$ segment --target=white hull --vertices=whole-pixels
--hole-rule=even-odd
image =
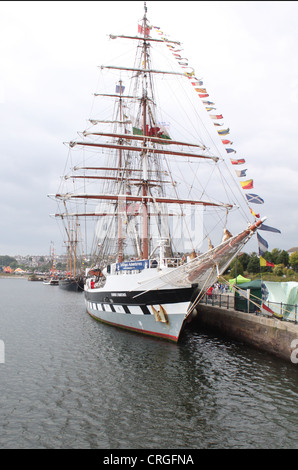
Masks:
[[[136,274],[109,275],[106,284],[102,287],[89,288],[88,283],[85,287],[85,299],[87,312],[94,318],[109,324],[137,332],[162,338],[177,342],[186,318],[191,299],[195,291],[195,287],[179,288],[164,284],[163,288],[158,287],[156,279],[157,269],[148,269]],[[151,279],[150,290],[146,291],[146,284]],[[151,287],[152,283],[157,285]]]
[[[170,340],[176,342],[178,341],[185,318],[189,302],[183,302],[175,305],[173,310],[171,305],[166,304],[162,306],[166,311],[168,315],[168,323],[163,323],[156,320],[153,312],[150,314],[144,314],[140,307],[132,305],[126,306],[129,312],[128,314],[122,305],[115,306],[116,312],[109,310],[110,306],[109,304],[103,304],[92,302],[86,300],[86,308],[88,313],[94,318],[114,326],[123,328],[137,332]],[[160,305],[155,305],[156,310],[160,309]]]
[[[89,314],[95,318],[104,322],[143,333],[178,341],[184,321],[187,317],[191,318],[192,312],[200,297],[215,281],[220,274],[226,269],[239,250],[248,241],[256,227],[263,222],[259,221],[258,223],[219,245],[208,252],[178,267],[164,267],[160,269],[149,268],[139,271],[117,272],[114,264],[114,271],[107,276],[105,284],[91,289],[91,279],[88,279],[85,288],[86,307]]]

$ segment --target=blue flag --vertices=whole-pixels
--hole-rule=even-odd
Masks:
[[[282,232],[278,229],[262,224],[258,229],[259,230],[269,231],[272,232],[276,233],[280,233]]]
[[[120,85],[116,85],[116,89],[115,91],[116,93],[120,93],[120,89],[122,94],[123,92],[124,94],[125,86],[121,86],[120,88]]]
[[[261,282],[261,291],[262,301],[264,302],[268,299],[269,293],[268,289],[267,289],[266,285],[262,280]]]
[[[246,199],[247,197],[248,202],[258,204],[263,204],[264,202],[264,200],[259,196],[255,194],[249,193],[251,194],[246,194]]]
[[[259,234],[260,233],[257,233],[258,245],[259,252],[259,256],[264,256],[264,255],[268,250],[268,246],[269,246],[267,241],[262,238]]]

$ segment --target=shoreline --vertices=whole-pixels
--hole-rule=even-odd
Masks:
[[[31,275],[27,274],[23,275],[22,273],[22,275],[14,274],[11,275],[7,274],[0,274],[0,279],[29,279],[27,278]]]

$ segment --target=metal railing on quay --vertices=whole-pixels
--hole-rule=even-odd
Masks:
[[[259,298],[259,309],[255,302],[254,303],[247,301],[247,308],[238,308],[235,301],[235,297],[233,293],[225,293],[212,294],[205,293],[199,303],[226,309],[231,309],[241,311],[255,315],[260,315],[268,317],[268,315],[263,314],[261,310],[261,301]],[[291,304],[270,302],[266,302],[266,306],[277,314],[278,314],[281,320],[290,322],[298,324],[298,304],[293,305]]]
[[[234,295],[230,293],[226,293],[210,294],[205,293],[201,299],[200,302],[205,304],[219,307],[229,309],[234,309]]]

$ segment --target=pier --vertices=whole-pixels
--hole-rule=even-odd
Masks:
[[[258,312],[248,313],[243,311],[235,310],[234,305],[234,294],[224,294],[210,298],[204,297],[197,307],[197,314],[193,321],[193,326],[202,326],[215,331],[220,332],[229,337],[236,340],[242,341],[294,364],[298,364],[298,325],[297,321],[288,321],[266,316]]]

